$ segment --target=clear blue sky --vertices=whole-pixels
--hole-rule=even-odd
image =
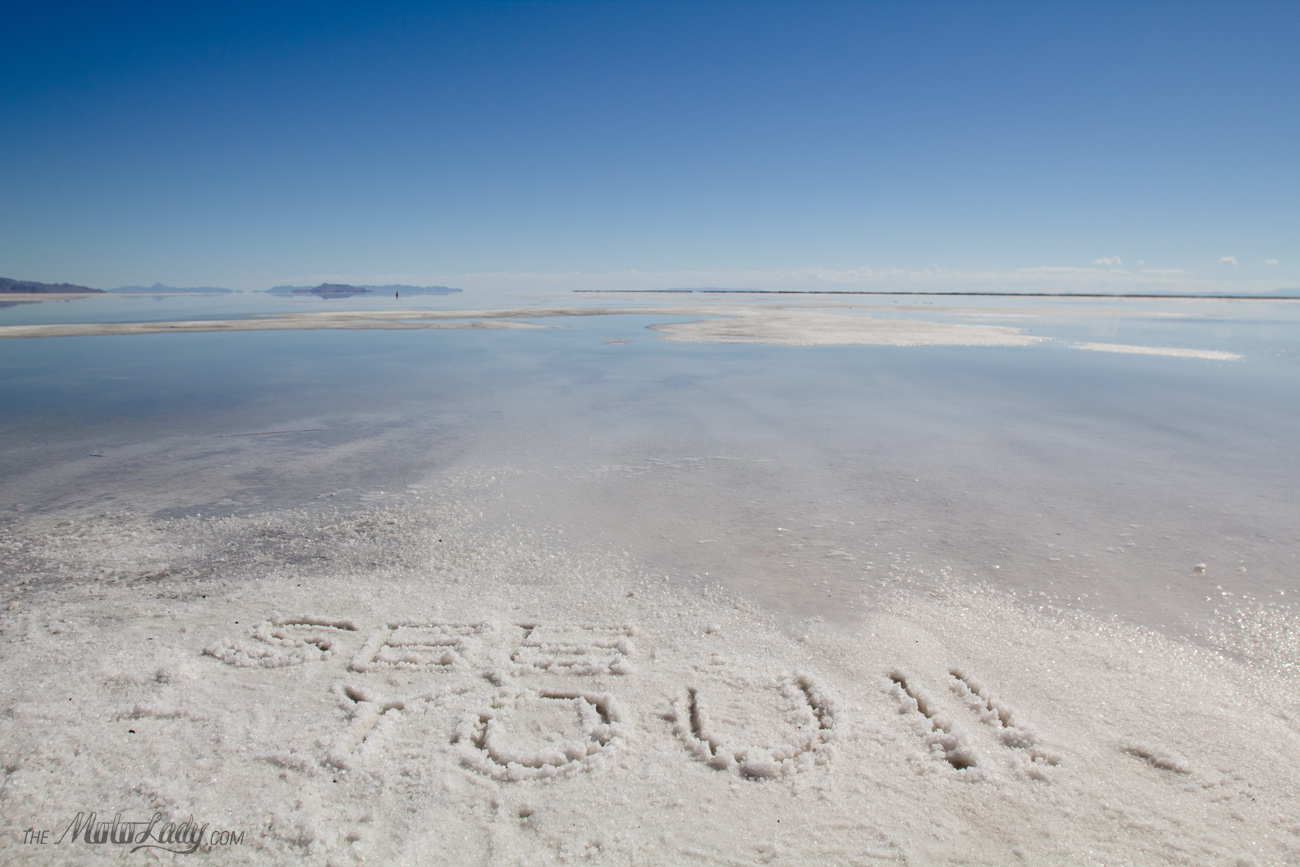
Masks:
[[[0,12],[0,276],[105,286],[155,282],[261,288],[286,280],[439,281],[476,285],[803,285],[821,280],[839,285],[1037,285],[1038,277],[1064,285],[1260,288],[1300,285],[1300,3],[1228,3],[675,3],[209,4],[29,4],[10,1]]]

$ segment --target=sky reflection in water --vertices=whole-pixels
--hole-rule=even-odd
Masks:
[[[1300,423],[1299,306],[1284,302],[1103,302],[985,299],[923,303],[893,299],[870,315],[1008,324],[1051,339],[1038,347],[794,347],[666,342],[645,328],[681,317],[630,315],[537,320],[560,328],[535,331],[297,331],[0,340],[1,515],[19,510],[125,509],[163,514],[240,513],[294,506],[351,508],[412,486],[435,488],[458,471],[493,470],[502,494],[484,520],[563,529],[623,551],[675,578],[716,580],[786,615],[853,616],[862,582],[887,587],[891,573],[988,580],[1054,604],[1081,605],[1176,633],[1195,632],[1224,600],[1285,604],[1296,575]],[[334,303],[243,295],[216,299],[110,299],[21,306],[0,311],[3,323],[178,318],[340,307]],[[1111,354],[1070,349],[1069,340],[1233,351],[1246,356],[1238,362]],[[503,306],[501,296],[421,298],[402,308],[455,309]],[[523,303],[575,304],[575,296],[527,296]],[[265,437],[219,436],[280,430],[305,432]],[[586,306],[611,304],[609,297],[576,296]],[[387,309],[376,298],[347,307]]]

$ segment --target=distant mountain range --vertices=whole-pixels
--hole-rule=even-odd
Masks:
[[[314,287],[276,286],[267,291],[272,294],[281,295],[304,295],[309,294],[328,299],[349,297],[367,294],[391,294],[405,293],[409,295],[442,295],[462,292],[460,289],[439,286],[423,287],[400,284],[354,286],[356,285],[324,283]]]
[[[462,292],[461,289],[442,286],[419,286],[400,284],[374,285],[356,285],[324,283],[313,287],[293,286],[276,286],[266,292],[278,295],[313,295],[323,298],[344,298],[358,295],[373,294],[443,295]],[[85,293],[104,294],[105,290],[70,284],[51,284],[0,277],[0,294],[64,294]],[[156,283],[150,286],[121,286],[106,291],[117,294],[138,294],[157,295],[180,294],[227,294],[239,291],[220,287],[174,287]]]
[[[49,284],[32,281],[25,281],[6,278],[0,278],[0,293],[29,294],[74,293],[103,293],[104,290],[69,284]]]
[[[149,287],[139,286],[122,286],[107,291],[114,293],[149,294],[170,294],[185,293],[208,294],[219,294],[232,293],[236,290],[217,287],[186,287],[186,288],[166,286],[160,283],[156,283]]]

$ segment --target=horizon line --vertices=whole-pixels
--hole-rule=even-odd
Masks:
[[[1079,293],[948,291],[883,291],[861,290],[760,290],[738,289],[571,289],[572,293],[629,294],[665,293],[676,294],[770,294],[793,295],[866,295],[937,296],[960,297],[1019,297],[1090,298],[1180,299],[1251,300],[1300,300],[1300,296],[1276,295],[1139,293]]]

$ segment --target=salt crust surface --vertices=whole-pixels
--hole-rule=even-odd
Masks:
[[[756,342],[789,345],[976,345],[1027,346],[1041,340],[1005,326],[880,319],[822,311],[754,306],[691,305],[677,307],[623,308],[527,308],[463,311],[337,311],[300,313],[242,319],[113,323],[67,323],[0,327],[0,338],[19,338],[217,331],[352,329],[405,330],[439,328],[537,328],[549,326],[514,321],[519,319],[621,314],[706,315],[714,318],[692,322],[651,326],[672,341]]]
[[[548,327],[531,323],[498,320],[394,318],[378,318],[361,314],[331,314],[329,318],[317,319],[302,318],[313,314],[295,314],[287,316],[254,319],[161,321],[128,323],[70,323],[0,326],[0,338],[78,337],[83,336],[143,334],[283,330],[376,330],[473,329],[531,329]]]
[[[694,342],[765,343],[794,346],[835,345],[877,345],[900,346],[955,345],[972,346],[1027,346],[1040,342],[1041,338],[1022,334],[1016,329],[1005,326],[943,323],[915,320],[882,319],[803,309],[728,308],[724,318],[650,326],[670,340]]]
[[[457,311],[325,311],[257,316],[251,318],[113,323],[66,323],[0,326],[0,338],[27,338],[170,333],[296,330],[538,329],[558,326],[518,321],[522,319],[628,314],[685,316],[706,315],[706,319],[648,326],[672,342],[760,343],[793,346],[852,345],[925,346],[1030,346],[1043,342],[1044,338],[1021,333],[1018,329],[1002,325],[948,323],[906,319],[886,319],[798,307],[724,305],[691,305],[683,306],[609,308],[552,307]],[[1240,360],[1240,354],[1220,351],[1084,342],[1069,344],[1075,348],[1097,351],[1219,360]],[[999,318],[1026,318],[1028,313],[1001,312]]]
[[[1074,348],[1096,351],[1131,354],[1137,354],[1217,360],[1239,360],[1244,357],[1240,354],[1224,351],[1119,344],[1099,343],[1073,343]]]
[[[1100,864],[1300,864],[1300,715],[1291,621],[1254,626],[1281,638],[1235,658],[1127,626],[1034,609],[985,588],[904,576],[863,621],[845,629],[810,621],[790,635],[768,617],[705,585],[676,584],[605,551],[522,530],[484,528],[465,506],[401,506],[342,516],[284,512],[251,518],[156,520],[120,515],[70,521],[26,516],[3,536],[6,606],[0,621],[0,742],[3,746],[0,860],[9,863],[120,863],[122,852],[86,845],[22,846],[22,828],[65,827],[79,809],[144,817],[156,810],[244,833],[244,844],[190,855],[185,863],[320,864]],[[144,850],[131,863],[174,858]]]

